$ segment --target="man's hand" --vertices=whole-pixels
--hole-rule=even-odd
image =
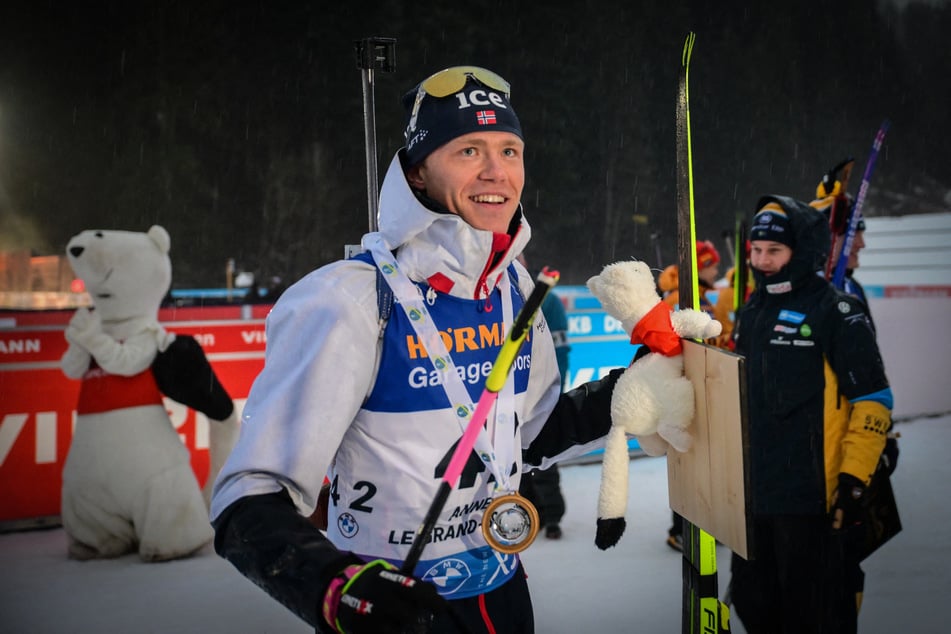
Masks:
[[[434,586],[414,578],[402,575],[393,566],[382,560],[376,560],[361,566],[355,565],[348,567],[332,580],[324,597],[323,612],[324,620],[337,632],[344,634],[371,634],[394,633],[407,631],[420,632],[428,631],[434,616],[448,609],[448,603],[439,596]]]
[[[862,481],[848,473],[840,473],[838,477],[838,485],[833,497],[832,505],[833,529],[837,530],[861,523],[863,518],[862,514],[864,503],[864,494],[866,487]]]

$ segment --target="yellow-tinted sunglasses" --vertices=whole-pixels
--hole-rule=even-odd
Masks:
[[[504,93],[506,97],[510,97],[510,85],[507,81],[497,74],[484,68],[473,66],[459,66],[448,68],[433,74],[420,84],[420,91],[435,97],[445,97],[455,93],[462,89],[470,77],[491,88]]]
[[[474,66],[456,66],[439,71],[430,76],[419,84],[410,120],[407,129],[407,133],[415,129],[420,107],[423,99],[427,95],[440,98],[454,94],[464,87],[469,78],[473,78],[488,87],[503,93],[506,98],[510,98],[510,84],[503,78],[497,74],[485,68]]]

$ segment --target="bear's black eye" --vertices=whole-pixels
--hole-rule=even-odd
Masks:
[[[101,231],[97,231],[94,235],[98,238],[102,238],[104,235]]]

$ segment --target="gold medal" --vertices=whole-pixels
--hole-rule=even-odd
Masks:
[[[518,553],[528,548],[533,542],[539,531],[540,523],[538,512],[530,501],[515,493],[511,493],[496,498],[490,503],[483,514],[482,531],[487,542],[493,549],[506,554]]]

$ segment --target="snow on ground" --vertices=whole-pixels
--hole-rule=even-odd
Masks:
[[[0,631],[21,634],[113,632],[203,634],[300,633],[313,631],[206,548],[198,557],[160,564],[142,564],[135,556],[103,561],[77,562],[66,559],[66,538],[61,528],[0,534]],[[539,540],[523,555],[535,601],[537,633],[675,633],[680,631],[681,587],[681,557],[663,543],[671,515],[667,507],[665,458],[640,458],[631,461],[628,530],[617,547],[601,552],[593,544],[600,464],[562,466],[562,485],[569,509],[563,522],[564,538],[558,541]],[[947,497],[947,483],[951,481],[951,415],[899,423],[901,456],[893,482],[905,530],[866,561],[866,594],[859,627],[863,634],[906,632],[927,633],[943,631],[943,601],[951,587],[951,509]],[[729,580],[729,552],[721,546],[718,553],[721,594]],[[734,619],[732,632],[745,633],[741,625]]]

